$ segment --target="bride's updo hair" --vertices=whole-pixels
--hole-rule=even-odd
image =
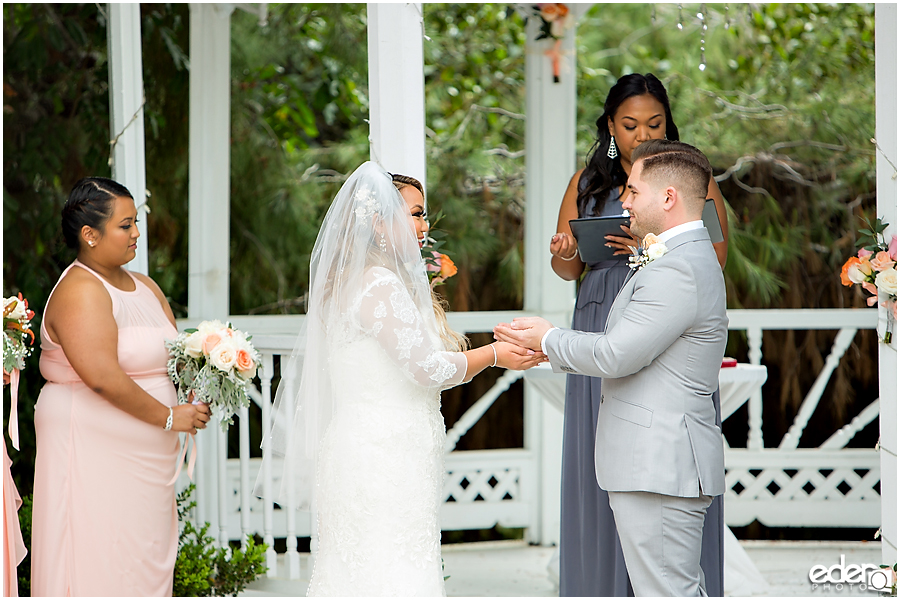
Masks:
[[[437,323],[440,330],[439,334],[447,351],[464,351],[469,349],[469,341],[466,336],[451,329],[446,316],[446,310],[449,306],[444,298],[440,297],[432,287],[431,294],[432,304]],[[392,174],[392,182],[398,191],[411,186],[418,190],[424,198],[424,188],[421,182],[415,178],[400,174]]]

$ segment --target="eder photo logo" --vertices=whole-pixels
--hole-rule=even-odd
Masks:
[[[829,566],[821,565],[814,565],[809,572],[809,579],[813,591],[850,591],[891,592],[896,575],[893,569],[868,563],[860,564],[846,564],[843,553],[840,557],[840,563]]]

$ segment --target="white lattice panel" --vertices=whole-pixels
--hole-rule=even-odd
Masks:
[[[774,449],[753,451],[742,449],[728,449],[726,453],[726,486],[725,503],[726,521],[729,526],[744,526],[755,520],[769,526],[815,527],[878,527],[880,523],[880,471],[878,454],[875,450],[855,449],[826,450],[820,449],[800,449],[787,452]]]

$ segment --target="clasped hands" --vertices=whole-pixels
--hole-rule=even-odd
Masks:
[[[546,332],[554,327],[551,323],[540,317],[520,317],[515,319],[510,323],[501,323],[495,326],[493,331],[494,337],[498,342],[510,344],[527,351],[533,352],[535,357],[540,357],[536,365],[548,360],[542,351],[541,342]]]

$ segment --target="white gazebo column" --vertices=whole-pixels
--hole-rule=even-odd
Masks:
[[[399,173],[417,178],[425,185],[426,181],[425,150],[425,118],[422,7],[421,3],[368,3],[367,8],[368,38],[368,72],[370,109],[369,124],[370,158],[392,173]]]
[[[876,140],[878,145],[876,156],[877,214],[891,226],[884,232],[887,238],[898,233],[897,214],[898,187],[897,176],[898,154],[897,47],[898,15],[897,4],[875,4],[875,36]],[[897,337],[900,333],[895,326],[894,341],[891,346],[879,342],[880,452],[881,486],[882,564],[894,565],[897,561],[897,427],[898,423],[897,400]]]
[[[560,81],[554,83],[550,58],[543,53],[552,46],[552,40],[534,41],[538,34],[537,19],[531,18],[526,29],[526,135],[525,312],[532,314],[540,314],[557,326],[569,327],[574,303],[575,283],[564,281],[554,273],[550,265],[549,242],[556,232],[559,208],[569,181],[576,169],[576,75],[574,65],[574,28],[570,29],[563,40]],[[540,526],[529,529],[529,541],[545,544],[558,543],[560,524],[560,486],[563,416],[559,410],[543,400],[538,393],[526,386],[525,446],[538,453],[539,480],[525,487],[538,495],[530,500],[539,512],[531,518]]]
[[[110,111],[110,140],[115,140],[113,151],[112,178],[126,187],[134,196],[136,206],[140,207],[147,201],[146,183],[141,34],[140,19],[140,5],[136,3],[129,4],[109,3],[108,8],[108,28]],[[147,224],[144,212],[140,210],[138,227],[140,234],[136,256],[128,265],[129,270],[148,274]]]
[[[188,317],[193,320],[218,319],[225,321],[229,315],[230,121],[230,17],[235,5],[191,3],[190,12],[189,172],[189,250]],[[216,456],[220,451],[222,466],[226,450],[225,437],[217,423],[211,423],[207,430],[197,433],[198,455],[196,470],[198,514],[200,522],[210,521],[212,535],[218,534],[220,544],[227,543],[224,532],[225,522],[219,515],[224,515],[223,497],[219,488],[219,470]]]

